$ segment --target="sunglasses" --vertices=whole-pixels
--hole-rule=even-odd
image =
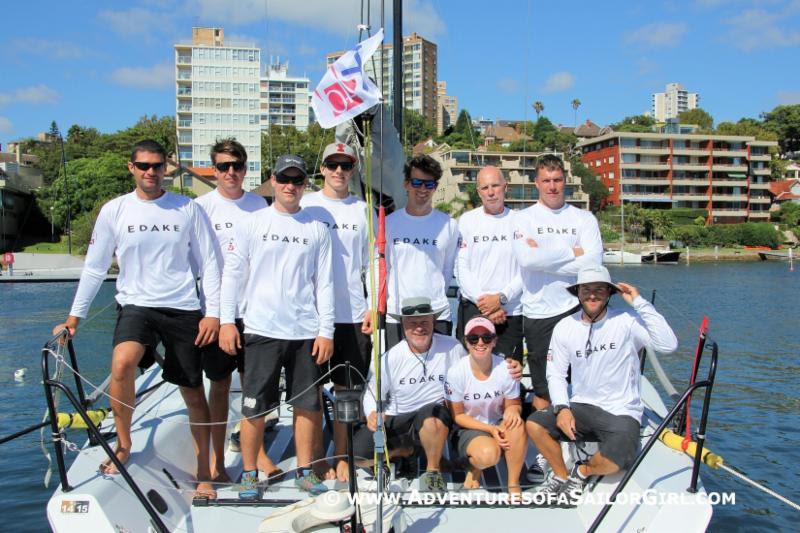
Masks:
[[[296,186],[300,186],[304,184],[306,179],[305,175],[290,176],[283,174],[276,174],[275,177],[277,183],[285,185],[290,183]]]
[[[468,343],[474,345],[478,344],[478,340],[482,340],[484,344],[490,344],[497,336],[496,334],[486,333],[488,334],[479,335],[473,334],[464,336]]]
[[[132,163],[138,170],[146,172],[150,170],[151,168],[156,171],[159,171],[165,168],[165,162],[153,163],[141,162],[137,161]]]
[[[342,169],[344,171],[351,171],[354,167],[354,162],[323,162],[323,167],[331,171],[336,171],[337,167]]]
[[[435,189],[437,186],[437,182],[434,180],[425,180],[417,178],[411,178],[409,181],[412,188],[418,189],[424,186],[426,189],[431,190]]]
[[[240,171],[244,170],[246,166],[246,162],[236,161],[232,161],[228,162],[221,162],[214,165],[217,170],[224,173],[228,171],[230,167],[233,167],[235,171]]]
[[[412,315],[417,313],[424,314],[429,314],[433,312],[432,306],[429,304],[418,304],[420,305],[402,307],[401,311],[403,315]]]

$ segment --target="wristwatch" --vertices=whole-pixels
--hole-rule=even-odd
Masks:
[[[560,413],[561,410],[570,408],[569,405],[555,405],[554,408],[554,412],[556,416]]]
[[[508,303],[508,299],[504,293],[500,292],[499,295],[499,301],[501,305],[505,305]]]

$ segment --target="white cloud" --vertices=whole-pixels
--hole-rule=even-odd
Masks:
[[[111,80],[120,85],[140,89],[160,89],[167,88],[174,84],[175,71],[173,66],[165,63],[150,67],[125,67],[115,70],[111,75]]]
[[[683,35],[687,32],[688,28],[685,23],[655,23],[646,25],[631,32],[626,37],[627,43],[638,43],[656,47],[672,47],[678,45]]]
[[[37,55],[46,56],[56,59],[75,59],[83,57],[87,54],[87,50],[73,43],[36,38],[13,39],[9,44],[13,50],[20,53],[28,53]]]
[[[496,86],[498,91],[505,94],[514,94],[519,92],[520,88],[520,83],[516,79],[510,78],[502,78],[497,81]]]
[[[0,106],[13,103],[44,104],[49,104],[56,103],[59,97],[58,93],[45,85],[41,84],[39,85],[18,89],[12,93],[0,93]]]
[[[800,45],[800,33],[795,22],[785,20],[800,12],[800,2],[794,1],[781,10],[775,9],[766,10],[760,9],[749,9],[736,16],[725,21],[730,28],[728,36],[731,43],[738,48],[748,52],[753,50],[796,46]],[[785,21],[787,27],[781,27],[781,23]]]
[[[776,98],[780,105],[791,105],[800,104],[800,91],[778,91]]]
[[[13,125],[10,120],[4,117],[0,116],[0,133],[3,133],[7,134],[12,132],[13,130]]]
[[[546,81],[542,89],[543,92],[548,93],[564,91],[573,87],[575,79],[573,75],[568,72],[562,71],[563,72],[558,72],[550,76]]]

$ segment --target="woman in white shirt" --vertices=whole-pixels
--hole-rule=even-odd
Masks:
[[[456,424],[460,427],[457,434],[459,456],[468,458],[470,464],[463,488],[470,489],[480,488],[481,470],[496,465],[504,453],[508,469],[508,492],[514,494],[521,494],[519,479],[527,447],[527,440],[521,415],[519,384],[511,376],[503,358],[492,353],[497,340],[494,324],[485,317],[475,317],[466,324],[464,336],[469,355],[448,370],[445,386],[447,398]]]

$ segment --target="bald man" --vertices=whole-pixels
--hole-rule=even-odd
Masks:
[[[521,362],[523,357],[522,349],[523,327],[521,298],[523,286],[520,269],[512,251],[513,234],[512,213],[504,204],[507,183],[499,168],[492,166],[486,166],[478,172],[476,189],[483,205],[462,215],[459,220],[460,239],[456,265],[461,294],[459,309],[457,336],[463,341],[463,326],[474,316],[485,315],[495,324],[498,340],[495,351],[508,357],[512,357]]]

